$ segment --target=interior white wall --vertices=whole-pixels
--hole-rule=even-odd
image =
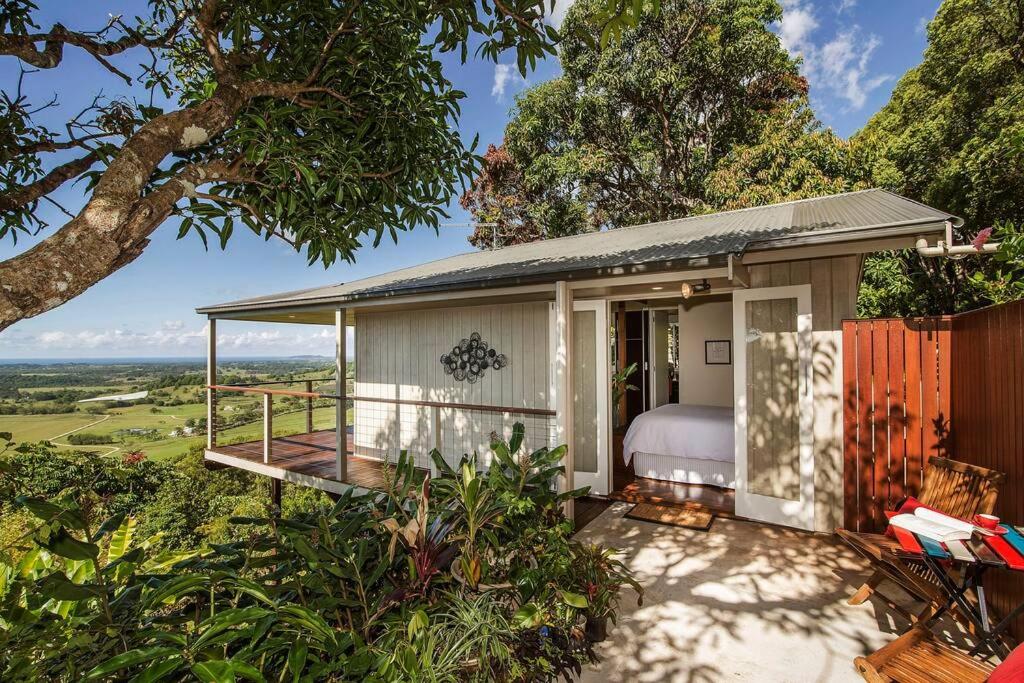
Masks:
[[[659,407],[668,403],[670,396],[669,369],[669,312],[662,310],[652,310],[650,316],[650,333],[648,339],[649,343],[650,401],[652,407]]]
[[[695,297],[680,305],[679,323],[680,403],[686,405],[706,405],[726,407],[733,407],[733,365],[705,365],[705,341],[732,339],[732,304],[730,297]]]

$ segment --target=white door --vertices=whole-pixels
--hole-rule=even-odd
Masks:
[[[574,301],[572,352],[574,396],[574,487],[590,486],[592,493],[606,495],[609,491],[610,458],[609,453],[610,397],[610,363],[609,359],[610,333],[607,301]]]
[[[814,529],[814,482],[812,373],[811,356],[811,285],[798,285],[735,291],[733,297],[733,322],[736,456],[736,515],[809,530]]]

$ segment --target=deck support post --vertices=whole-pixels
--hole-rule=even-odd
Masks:
[[[305,393],[310,394],[306,398],[306,433],[310,435],[313,431],[313,399],[311,395],[313,390],[313,384],[312,380],[305,380]]]
[[[217,384],[216,371],[216,319],[211,317],[208,321],[207,328],[207,367],[206,384],[211,387]],[[216,431],[215,427],[216,415],[216,397],[215,390],[207,387],[207,449],[213,449],[216,445]]]
[[[282,504],[282,481],[274,477],[270,478],[271,492],[271,501],[274,508],[274,515],[280,515]]]
[[[348,476],[347,445],[347,383],[346,379],[347,369],[346,336],[346,308],[337,308],[335,318],[336,348],[336,384],[335,393],[337,397],[336,402],[336,476],[339,481],[346,481]]]
[[[273,395],[268,392],[263,394],[263,407],[264,419],[263,442],[263,460],[264,464],[269,464],[272,455],[273,433]]]
[[[556,403],[556,443],[568,445],[564,461],[565,472],[560,479],[559,490],[563,492],[574,489],[574,407],[572,367],[573,301],[573,293],[567,281],[557,281],[555,289],[554,370],[554,384]],[[574,510],[573,500],[567,500],[564,505],[564,511],[567,517],[573,518]]]

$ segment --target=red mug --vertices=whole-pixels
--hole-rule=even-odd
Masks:
[[[1000,521],[999,518],[993,515],[981,514],[976,514],[973,519],[974,523],[978,526],[990,530],[995,530]]]

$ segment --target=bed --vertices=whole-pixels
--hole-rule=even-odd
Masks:
[[[628,429],[623,442],[623,455],[627,467],[633,459],[635,476],[676,482],[713,485],[725,488],[735,488],[735,475],[734,418],[733,409],[714,406],[667,404],[637,416]]]

